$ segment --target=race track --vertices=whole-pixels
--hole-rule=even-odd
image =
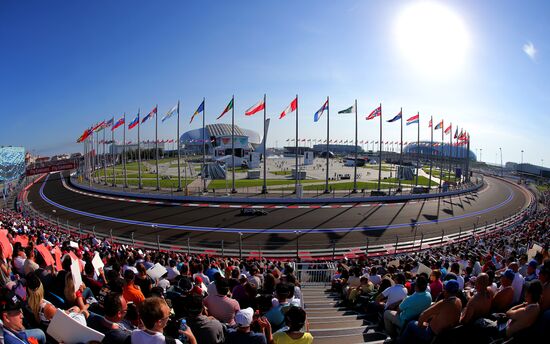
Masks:
[[[297,206],[290,204],[283,207],[267,209],[268,214],[264,216],[240,216],[240,209],[226,207],[188,206],[173,202],[156,202],[142,203],[143,200],[103,197],[76,189],[58,174],[51,174],[30,188],[28,198],[34,209],[62,222],[80,223],[82,227],[107,232],[112,229],[114,235],[129,237],[133,231],[135,240],[156,242],[158,234],[162,243],[186,245],[188,236],[194,244],[206,247],[216,247],[223,239],[226,247],[236,247],[241,232],[243,246],[262,250],[294,247],[298,236],[300,249],[329,248],[334,241],[339,245],[360,246],[368,238],[372,244],[390,244],[395,242],[397,236],[402,240],[419,236],[433,237],[456,232],[494,221],[518,212],[528,206],[529,196],[524,189],[502,180],[486,177],[484,186],[476,192],[460,196],[394,203],[365,203],[320,207]]]

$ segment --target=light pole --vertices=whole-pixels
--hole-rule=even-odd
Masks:
[[[482,148],[478,149],[480,150],[480,156],[479,154],[480,159],[479,159],[481,163],[482,161]]]
[[[523,156],[524,150],[521,150],[521,166],[520,164],[521,168],[520,172],[522,175],[523,171]],[[520,178],[521,180],[521,177]]]
[[[502,153],[502,149],[503,148],[499,147],[500,154],[500,158],[501,172],[501,178],[503,175],[503,162]]]

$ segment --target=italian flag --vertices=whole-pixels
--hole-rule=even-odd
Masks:
[[[219,119],[232,109],[233,109],[234,103],[234,98],[231,99],[231,100],[223,111],[216,119],[216,120]]]

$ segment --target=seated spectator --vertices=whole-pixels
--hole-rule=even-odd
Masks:
[[[415,293],[407,297],[400,303],[397,311],[393,310],[386,310],[384,313],[384,322],[386,331],[390,336],[394,337],[400,329],[401,329],[411,320],[415,319],[432,304],[431,294],[427,290],[427,279],[423,276],[418,276],[415,285]]]
[[[549,259],[540,271],[539,276],[540,281],[543,286],[543,290],[540,302],[541,312],[544,312],[550,309],[550,261]]]
[[[380,285],[382,281],[382,277],[377,273],[377,269],[376,267],[372,267],[368,276],[369,281],[373,283],[375,286],[379,286]]]
[[[121,293],[109,293],[105,299],[105,306],[104,308],[105,316],[91,315],[87,320],[88,326],[93,329],[106,335],[101,343],[105,344],[112,344],[123,343],[131,336],[131,330],[123,321],[128,310],[128,305]]]
[[[132,302],[138,305],[143,302],[145,298],[139,287],[136,286],[134,282],[135,277],[135,273],[130,269],[129,269],[124,272],[124,280],[123,295],[127,302]]]
[[[187,298],[184,305],[187,315],[187,324],[191,329],[194,335],[199,338],[201,344],[217,344],[224,343],[224,329],[222,324],[217,319],[204,315],[203,296],[195,294]]]
[[[540,312],[539,300],[542,293],[542,284],[537,279],[526,284],[525,302],[515,306],[506,312],[506,316],[510,319],[506,327],[506,336],[509,337],[519,332],[532,326],[536,321]]]
[[[32,320],[28,319],[30,323],[34,324],[37,327],[47,327],[50,321],[53,317],[57,309],[48,301],[44,299],[44,289],[40,280],[34,273],[31,273],[26,276],[27,300],[27,304],[32,313]]]
[[[275,292],[276,299],[272,301],[273,307],[266,313],[266,317],[269,321],[273,330],[274,331],[278,331],[284,324],[285,319],[282,311],[291,306],[288,299],[291,294],[290,288],[291,288],[289,284],[280,282],[282,283],[277,284]]]
[[[451,264],[451,273],[455,274],[456,275],[456,279],[459,284],[459,290],[463,290],[465,282],[464,277],[463,278],[460,274],[460,264],[457,262],[455,262]]]
[[[237,326],[236,330],[232,330],[228,331],[226,343],[229,344],[239,344],[243,343],[248,344],[264,344],[271,343],[273,339],[272,336],[270,322],[265,318],[258,318],[257,322],[262,330],[262,333],[250,331],[254,316],[254,310],[251,308],[245,308],[237,312],[235,316],[235,321]]]
[[[527,267],[527,275],[525,275],[525,282],[529,282],[534,280],[538,278],[537,276],[537,272],[538,262],[534,259],[530,261]]]
[[[285,331],[276,332],[273,336],[273,344],[285,344],[289,343],[304,344],[309,344],[313,343],[313,336],[308,332],[309,328],[306,317],[306,313],[301,307],[292,306],[285,312],[285,324],[289,328]],[[305,332],[301,331],[305,328]]]
[[[139,287],[141,292],[143,293],[144,297],[149,297],[150,295],[152,286],[154,281],[147,275],[145,266],[143,263],[139,263],[135,265],[138,273],[135,275],[134,284]]]
[[[514,292],[514,296],[513,303],[516,304],[520,301],[523,289],[524,281],[525,283],[523,276],[518,272],[519,268],[519,266],[517,262],[511,262],[513,263],[509,264],[509,269],[511,269],[514,273],[514,279],[512,283],[512,285]]]
[[[407,290],[404,286],[406,280],[404,274],[398,273],[395,277],[395,285],[392,286],[386,289],[380,294],[377,296],[376,301],[382,306],[384,310],[396,310],[401,302],[408,294]]]
[[[481,273],[477,278],[475,282],[475,288],[476,292],[473,296],[467,295],[469,298],[468,302],[462,312],[460,320],[461,324],[469,324],[482,317],[488,316],[490,314],[493,296],[492,295],[488,288],[489,278],[487,274]]]
[[[27,257],[24,263],[23,267],[24,275],[31,273],[29,272],[33,272],[39,268],[39,266],[36,262],[36,258],[35,254],[34,245],[30,244],[25,249],[26,257]]]
[[[75,293],[75,286],[73,277],[71,272],[68,272],[65,276],[65,281],[64,294],[63,292],[65,302],[65,306],[68,307],[77,306],[81,310],[87,310],[89,306],[85,300],[84,292],[86,288],[83,282]]]
[[[433,301],[437,300],[438,296],[442,292],[443,288],[443,284],[441,280],[441,275],[442,275],[440,270],[436,269],[437,270],[433,270],[430,276],[430,282],[429,286]]]
[[[24,319],[22,305],[20,301],[16,295],[10,291],[7,295],[3,296],[0,305],[0,316],[3,326],[3,343],[10,344],[19,344],[23,343],[28,344],[46,344],[46,337],[44,333],[41,329],[25,329],[24,324]]]
[[[167,270],[167,275],[166,279],[171,283],[174,283],[176,277],[180,275],[180,272],[177,270],[176,265],[177,264],[175,260],[174,259],[170,259],[168,268],[167,266],[166,268]]]
[[[500,277],[501,285],[494,297],[492,303],[492,311],[497,313],[504,312],[510,308],[513,303],[514,297],[514,291],[512,285],[512,283],[515,277],[515,273],[511,269],[507,269]]]
[[[144,329],[136,330],[131,333],[131,344],[165,344],[167,341],[163,332],[170,318],[170,309],[165,300],[157,297],[152,297],[144,300],[138,307],[140,316]],[[190,344],[194,344],[198,343],[189,326],[187,328],[183,333],[188,339]],[[175,339],[175,344],[183,344],[179,339]]]
[[[418,321],[409,322],[400,340],[403,343],[428,343],[437,335],[448,329],[458,325],[460,318],[462,305],[460,300],[456,295],[459,291],[459,286],[457,281],[453,280],[448,280],[444,286],[444,299],[435,303],[423,312],[421,314]]]
[[[204,303],[208,310],[208,313],[223,323],[233,326],[235,323],[234,318],[235,314],[240,308],[239,303],[235,300],[228,297],[229,291],[228,281],[223,277],[216,284],[216,293],[208,296],[204,299]]]
[[[349,295],[348,300],[349,298],[350,303],[354,304],[357,300],[357,298],[361,295],[366,295],[373,292],[374,291],[374,287],[373,283],[369,281],[367,277],[363,276],[361,277],[360,278],[360,284],[358,287],[351,289]]]
[[[94,278],[95,270],[91,262],[87,262],[84,267],[84,274],[82,279],[86,286],[88,286],[93,294],[98,296],[100,291],[103,286],[103,282]],[[103,281],[105,278],[103,274],[103,269],[99,269],[99,276]]]
[[[209,285],[211,281],[210,281],[209,277],[204,274],[203,271],[204,268],[202,264],[197,264],[196,267],[197,271],[193,276],[192,275],[193,279],[197,276],[199,276],[201,277],[203,282],[205,285]]]

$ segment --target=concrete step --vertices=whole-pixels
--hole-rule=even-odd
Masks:
[[[310,327],[310,331],[316,330],[331,329],[337,329],[353,327],[358,327],[365,326],[363,320],[359,319],[352,320],[348,319],[345,321],[331,321],[327,319],[329,321],[321,322],[316,322],[310,321],[309,325]]]
[[[314,337],[314,344],[333,344],[336,342],[339,344],[383,344],[386,338],[384,334],[380,334],[373,331],[372,332],[368,331],[371,333],[357,334],[344,335],[328,336],[320,336]]]

